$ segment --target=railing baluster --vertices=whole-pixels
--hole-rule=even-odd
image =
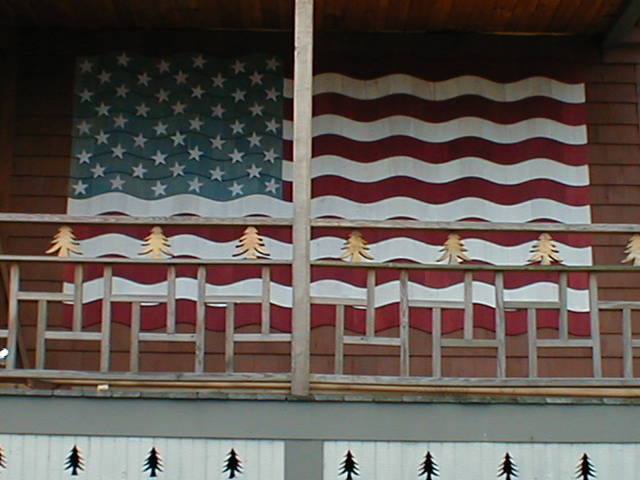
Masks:
[[[265,335],[269,334],[271,330],[271,318],[270,314],[271,310],[270,300],[271,296],[271,266],[262,266],[262,291],[261,314],[261,333]]]
[[[74,295],[73,318],[73,331],[78,332],[82,330],[83,314],[83,264],[76,264],[74,271]]]
[[[35,369],[44,369],[46,362],[46,340],[45,336],[48,322],[47,315],[47,300],[38,300],[37,305],[37,324],[36,341],[35,364]]]
[[[206,315],[206,306],[205,302],[206,294],[206,279],[207,273],[205,265],[199,265],[197,273],[198,290],[196,320],[195,331],[196,335],[195,350],[195,372],[200,373],[204,372],[205,356],[205,337]]]
[[[601,350],[600,327],[599,317],[598,296],[598,287],[596,275],[590,272],[589,277],[589,297],[590,311],[591,335],[593,343],[592,349],[593,369],[593,374],[594,378],[602,378],[602,372]]]
[[[537,340],[537,311],[533,308],[527,308],[527,326],[528,348],[528,356],[529,378],[537,378],[538,374],[538,363]]]
[[[559,272],[559,301],[560,305],[559,314],[559,339],[566,342],[569,338],[568,315],[567,303],[568,299],[567,293],[568,281],[567,272]]]
[[[111,305],[113,274],[113,267],[110,265],[105,265],[103,269],[103,292],[101,320],[101,331],[102,337],[100,351],[100,372],[106,372],[109,370],[110,360],[111,326]]]
[[[409,295],[408,291],[409,283],[409,276],[407,270],[401,270],[400,273],[400,355],[400,375],[405,377],[410,375],[409,326]]]
[[[139,372],[140,342],[141,314],[141,307],[140,302],[134,302],[131,303],[131,318],[130,341],[130,357],[129,368],[130,372],[135,373]]]
[[[335,342],[334,367],[334,373],[341,376],[344,372],[344,344],[345,312],[345,306],[340,304],[336,306],[336,319]]]
[[[167,273],[167,310],[166,329],[167,333],[175,333],[176,329],[176,267],[173,265],[169,265]]]
[[[432,310],[432,376],[438,378],[442,377],[442,357],[441,334],[442,330],[441,317],[441,307],[434,307]]]
[[[376,274],[375,269],[367,269],[367,293],[366,316],[366,336],[371,337],[375,336],[375,296]]]
[[[235,303],[229,303],[226,305],[225,318],[225,372],[230,373],[234,372],[235,365],[234,364],[234,344],[235,322]]]
[[[503,272],[496,272],[495,277],[495,293],[496,297],[495,318],[495,331],[497,343],[497,374],[498,378],[506,378],[506,350],[505,337],[506,321],[504,305],[504,276]]]
[[[466,271],[464,275],[464,324],[463,337],[466,339],[473,339],[474,334],[473,331],[473,273],[470,271]]]
[[[6,360],[5,367],[8,370],[14,369],[16,365],[17,340],[19,327],[18,308],[18,296],[20,280],[20,268],[18,263],[12,263],[10,267],[9,301],[8,310],[8,330],[7,347],[10,353]]]
[[[633,378],[633,358],[632,323],[631,308],[622,308],[622,329],[623,351],[623,374],[625,378]]]

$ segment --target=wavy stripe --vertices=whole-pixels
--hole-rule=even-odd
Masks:
[[[587,142],[586,126],[569,126],[552,120],[536,118],[509,125],[502,125],[475,117],[466,117],[442,123],[429,123],[403,116],[391,116],[371,122],[358,122],[336,115],[323,115],[313,118],[313,136],[330,135],[341,135],[356,141],[371,142],[400,135],[418,138],[423,141],[442,143],[465,137],[479,137],[489,141],[504,144],[514,144],[534,138],[546,138],[570,145],[582,145]],[[292,138],[292,122],[286,120],[283,125],[283,136],[288,139]]]
[[[358,287],[335,280],[322,280],[311,284],[311,295],[315,297],[332,298],[346,298],[361,301],[365,306],[367,297],[367,289]],[[505,301],[558,301],[558,285],[547,282],[538,282],[515,289],[505,289]],[[464,285],[460,284],[438,289],[409,282],[409,300],[447,301],[464,301]],[[261,281],[257,279],[250,279],[227,285],[206,285],[206,295],[210,297],[219,296],[255,296],[257,304],[261,295]],[[141,284],[119,277],[113,277],[112,295],[129,294],[134,291],[141,294],[167,295],[167,281],[153,284]],[[399,302],[399,281],[392,281],[376,286],[375,291],[375,308]],[[474,303],[495,308],[495,290],[493,285],[474,281],[472,288]],[[589,291],[569,288],[567,292],[567,303],[569,311],[586,312],[589,308]],[[192,278],[180,277],[176,279],[176,299],[196,300],[197,280]],[[281,307],[292,308],[292,288],[271,282],[271,302]],[[84,302],[89,303],[101,299],[103,294],[103,279],[99,278],[84,283]],[[62,290],[68,293],[73,292],[73,285],[66,283]],[[217,303],[215,299],[208,299],[209,304]]]
[[[409,260],[423,264],[437,264],[436,260],[441,256],[442,245],[427,244],[407,237],[397,237],[382,241],[369,243],[370,252],[376,262],[387,262],[399,259]],[[524,265],[531,254],[529,253],[533,242],[510,246],[506,246],[475,238],[465,238],[464,242],[469,258],[487,263],[503,265]],[[231,259],[236,250],[237,240],[226,242],[217,242],[194,235],[181,234],[169,237],[172,253],[177,256],[187,256],[211,259]],[[85,257],[97,257],[107,255],[114,255],[136,259],[143,247],[141,239],[118,233],[112,233],[97,236],[79,241],[79,247]],[[316,260],[337,258],[341,256],[345,238],[327,236],[311,240],[311,259]],[[556,241],[557,248],[566,265],[591,265],[591,249],[587,247],[576,248]],[[292,244],[264,236],[265,248],[271,254],[269,258],[276,260],[291,260],[292,253]]]
[[[567,103],[576,104],[585,102],[585,91],[584,84],[569,84],[546,77],[536,76],[509,83],[500,83],[476,76],[466,75],[440,81],[429,81],[405,74],[392,74],[369,80],[362,80],[335,73],[323,73],[313,76],[313,95],[336,92],[350,97],[365,100],[377,99],[392,94],[408,94],[425,100],[438,101],[447,100],[462,95],[475,95],[500,102],[511,102],[534,96],[548,97]],[[289,79],[284,79],[284,97],[293,98],[293,82]]]
[[[553,181],[569,186],[578,187],[589,185],[589,171],[587,165],[577,166],[566,165],[553,159],[541,158],[530,159],[514,165],[501,165],[485,159],[476,157],[459,158],[446,163],[434,164],[406,156],[397,156],[381,159],[367,164],[334,155],[322,155],[313,159],[311,167],[313,178],[339,173],[341,177],[356,182],[371,183],[395,176],[403,176],[435,184],[452,182],[461,178],[474,177],[483,178],[494,183],[506,185],[515,185],[537,179],[549,179],[549,172],[553,172]],[[293,181],[293,161],[283,161],[283,180]]]

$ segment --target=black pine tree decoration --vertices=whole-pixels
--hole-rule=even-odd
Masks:
[[[162,471],[162,460],[157,450],[153,447],[145,461],[144,466],[143,472],[150,471],[150,477],[157,477],[157,473]]]
[[[6,468],[6,458],[2,447],[0,444],[0,468]]]
[[[505,476],[505,480],[512,480],[512,477],[518,477],[518,471],[516,466],[512,458],[508,452],[507,452],[500,467],[498,476]]]
[[[434,460],[429,450],[426,454],[424,459],[420,467],[419,476],[426,475],[426,480],[433,480],[433,477],[439,476],[439,472],[438,467]]]
[[[75,444],[66,460],[65,466],[65,470],[71,469],[71,476],[78,476],[79,471],[84,470],[84,461],[79,449]]]
[[[595,470],[587,454],[588,453],[584,453],[577,467],[576,472],[576,479],[588,480],[591,478],[595,478],[596,474]]]
[[[242,466],[241,461],[234,449],[232,448],[227,457],[224,464],[223,473],[229,472],[229,479],[236,478],[236,474],[242,474]]]
[[[358,464],[355,459],[350,449],[346,454],[344,459],[341,465],[341,469],[339,473],[341,475],[345,474],[347,475],[345,480],[353,480],[355,476],[359,476],[358,469]]]

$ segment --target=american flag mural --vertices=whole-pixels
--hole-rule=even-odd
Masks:
[[[584,82],[580,67],[533,61],[514,64],[479,59],[429,62],[420,59],[354,60],[319,58],[314,79],[314,149],[312,165],[312,216],[368,220],[408,218],[429,221],[481,220],[491,222],[590,222]],[[77,59],[74,134],[68,213],[83,215],[120,214],[142,216],[196,215],[222,217],[257,215],[292,218],[291,103],[292,82],[285,74],[284,61],[273,55],[256,55],[221,60],[197,52],[155,59],[128,51]],[[373,230],[364,232],[375,262],[406,261],[435,264],[448,232]],[[174,256],[230,259],[242,229],[227,227],[193,229],[173,226],[165,228]],[[525,264],[536,234],[460,232],[473,262],[506,265]],[[149,228],[92,226],[76,229],[84,255],[138,257]],[[366,273],[323,268],[313,270],[313,296],[366,298]],[[548,273],[506,275],[506,300],[557,300],[557,275]],[[411,298],[463,299],[461,273],[411,273]],[[208,294],[259,294],[259,269],[219,268],[208,272]],[[166,274],[118,266],[113,291],[120,294],[135,289],[149,293],[167,293]],[[380,272],[377,282],[378,329],[393,326],[398,319],[398,273]],[[273,326],[287,331],[292,297],[290,273],[283,267],[273,268]],[[312,259],[337,259],[349,230],[314,229],[311,250]],[[491,273],[474,276],[473,297],[479,325],[491,326],[494,292]],[[559,234],[553,237],[567,265],[591,264],[589,238]],[[288,229],[260,228],[272,259],[291,259],[293,250]],[[569,281],[569,307],[578,321],[589,310],[585,278],[575,274]],[[195,272],[186,267],[180,270],[177,296],[185,306],[194,300]],[[88,268],[84,296],[88,304],[99,302],[102,289],[100,272]],[[317,309],[313,324],[332,323],[331,314]],[[363,313],[354,309],[348,321],[357,330]],[[221,327],[211,307],[209,327]],[[455,328],[459,315],[451,313],[448,329]],[[427,316],[413,326],[429,329]],[[155,326],[150,309],[147,326]]]

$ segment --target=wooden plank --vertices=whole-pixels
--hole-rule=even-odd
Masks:
[[[167,333],[174,333],[176,330],[176,266],[172,265],[168,267],[167,274],[167,295],[166,306],[167,310],[166,329]]]
[[[16,362],[17,342],[19,326],[18,296],[20,280],[20,266],[16,263],[10,264],[10,270],[8,316],[8,329],[7,346],[9,353],[5,363],[5,369],[10,370],[16,368]]]
[[[432,313],[432,376],[438,378],[442,377],[442,341],[441,334],[442,330],[441,311],[440,307],[434,307]]]
[[[113,270],[112,266],[106,264],[103,269],[103,284],[104,284],[102,305],[101,318],[101,331],[102,337],[100,351],[100,371],[105,372],[109,371],[110,361],[111,333],[111,320],[112,309],[111,302],[112,292]]]
[[[332,305],[355,306],[366,307],[366,301],[364,300],[352,298],[330,297],[317,297],[313,296],[315,297],[311,297],[310,301],[312,304],[323,305]]]
[[[257,333],[254,334],[250,333],[235,333],[233,336],[235,342],[290,342],[292,338],[292,335],[287,333],[271,333],[267,334]]]
[[[234,345],[235,323],[235,306],[233,303],[229,303],[226,308],[225,315],[225,372],[230,373],[234,372]]]
[[[560,302],[550,301],[505,301],[504,304],[506,310],[526,310],[533,309],[540,310],[547,309],[556,310],[560,308]]]
[[[140,314],[141,312],[140,302],[133,302],[131,306],[131,319],[130,338],[129,371],[133,373],[139,372],[140,348],[140,340],[141,318]]]
[[[51,340],[60,340],[83,341],[92,341],[101,340],[102,336],[101,332],[85,332],[63,331],[46,331],[44,334],[46,339]]]
[[[560,308],[559,313],[559,338],[564,341],[568,340],[569,331],[568,320],[567,295],[568,279],[566,272],[561,272],[559,275],[559,285],[558,283]]]
[[[591,337],[593,342],[592,351],[593,373],[594,378],[602,378],[602,363],[601,346],[600,323],[598,307],[598,287],[596,275],[590,273],[589,278],[589,291],[590,313],[590,317]]]
[[[366,324],[365,331],[367,336],[372,337],[375,335],[375,295],[376,277],[376,273],[374,269],[369,269],[367,272],[367,284],[366,288],[367,293],[366,314]]]
[[[204,372],[205,362],[205,345],[206,307],[205,303],[206,291],[206,278],[207,274],[206,270],[206,266],[202,265],[198,267],[197,276],[198,288],[196,312],[195,353],[195,372],[200,373]]]
[[[464,274],[464,314],[463,337],[466,339],[473,339],[473,273],[467,270]]]
[[[47,302],[41,299],[38,303],[37,324],[35,352],[35,369],[44,369],[46,362],[46,340],[47,318]]]
[[[77,332],[82,331],[82,316],[83,294],[83,264],[76,264],[74,270],[74,279],[73,322],[73,330]]]
[[[354,345],[362,345],[395,346],[401,346],[401,339],[393,337],[378,337],[362,336],[344,335],[344,343]]]
[[[536,378],[538,374],[537,330],[537,323],[536,310],[530,307],[527,311],[527,328],[528,350],[528,374],[530,378]]]
[[[60,292],[43,292],[27,291],[17,292],[17,299],[23,301],[33,301],[44,300],[56,302],[74,302],[74,295]]]
[[[138,336],[140,341],[159,342],[168,342],[191,343],[196,341],[197,337],[195,333],[170,333],[154,332],[140,332]],[[136,303],[132,304],[135,305]]]
[[[313,0],[295,0],[294,33],[294,49],[293,148],[294,171],[293,192],[294,214],[292,232],[293,242],[296,246],[293,256],[292,279],[295,288],[293,298],[293,332],[295,332],[292,343],[292,395],[307,396],[310,391],[309,381],[310,367],[310,288],[311,268],[310,264],[311,214],[311,168],[312,146],[313,44]]]
[[[459,309],[461,310],[465,308],[465,303],[463,302],[443,300],[423,300],[409,299],[409,307],[428,308],[451,309]]]
[[[464,348],[495,348],[499,346],[499,343],[497,339],[474,339],[452,338],[442,338],[441,342],[440,342],[443,347]]]
[[[495,332],[497,344],[497,374],[498,378],[506,378],[506,319],[504,305],[504,274],[501,272],[496,272],[495,277],[495,294],[496,298],[495,315]]]
[[[598,308],[601,310],[619,310],[623,309],[636,310],[640,310],[640,301],[598,301]]]
[[[406,270],[401,270],[400,275],[400,300],[399,304],[400,314],[400,345],[401,349],[400,354],[400,376],[410,376],[410,326],[409,297],[409,272]]]
[[[623,366],[623,376],[626,378],[633,378],[633,344],[632,340],[633,338],[632,331],[631,310],[626,308],[622,312],[622,344]]]
[[[593,339],[569,339],[565,340],[557,339],[538,339],[537,343],[539,348],[593,348]]]
[[[334,374],[339,375],[344,373],[344,345],[345,311],[345,305],[336,304],[336,316],[335,339],[334,366]]]
[[[261,274],[262,280],[262,289],[261,312],[261,331],[263,335],[269,334],[271,330],[271,268],[268,266],[263,266]]]

